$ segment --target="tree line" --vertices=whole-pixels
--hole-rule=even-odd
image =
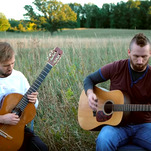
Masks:
[[[35,0],[32,4],[36,7],[34,8],[30,5],[25,5],[24,9],[28,12],[24,15],[28,19],[24,20],[17,21],[13,19],[9,20],[7,25],[6,21],[5,16],[0,13],[0,31],[2,27],[10,31],[18,30],[21,31],[31,31],[40,30],[49,31],[52,33],[59,30],[61,31],[64,28],[106,28],[141,29],[151,29],[151,0],[142,1],[140,0],[132,1],[134,0],[129,0],[126,2],[121,1],[116,4],[111,3],[109,4],[105,3],[100,9],[98,6],[91,3],[86,4],[85,3],[83,7],[81,4],[75,3],[64,4],[61,2],[54,0]],[[5,19],[5,24],[4,22]]]
[[[124,2],[122,1],[116,4],[117,5],[111,3],[109,4],[103,4],[102,8],[99,8],[95,5],[91,4],[86,4],[82,7],[81,5],[77,4],[69,4],[69,5],[75,13],[76,11],[77,17],[77,27],[94,28],[115,28],[134,29],[151,29],[151,0],[142,1],[136,0],[137,1],[129,0],[126,2]]]

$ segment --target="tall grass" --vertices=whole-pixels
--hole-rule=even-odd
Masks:
[[[47,58],[50,51],[56,46],[63,50],[64,53],[59,63],[55,66],[52,69],[42,84],[39,90],[39,104],[34,126],[35,133],[40,136],[43,141],[49,146],[49,150],[58,151],[64,150],[65,151],[91,151],[95,150],[95,140],[99,132],[94,132],[86,131],[80,128],[77,115],[78,109],[78,103],[81,92],[83,89],[83,79],[89,74],[97,70],[102,66],[110,62],[121,59],[127,58],[127,53],[129,42],[134,35],[139,32],[144,32],[148,36],[150,36],[150,31],[124,30],[106,30],[90,29],[88,30],[68,30],[61,33],[56,33],[52,36],[48,33],[36,33],[20,34],[0,33],[1,41],[7,41],[13,46],[16,52],[16,63],[15,68],[23,72],[31,84],[33,83],[40,73],[47,62]],[[109,88],[109,82],[99,84],[105,88]]]

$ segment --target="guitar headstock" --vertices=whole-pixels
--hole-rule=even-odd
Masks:
[[[57,48],[53,48],[55,49],[51,51],[49,55],[49,58],[48,63],[52,65],[53,66],[58,63],[59,59],[60,60],[63,53],[63,52],[60,48],[56,47]]]

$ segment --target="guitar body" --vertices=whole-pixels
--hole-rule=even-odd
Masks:
[[[123,116],[123,112],[119,111],[115,112],[110,111],[110,109],[105,109],[105,105],[109,103],[116,104],[124,104],[124,99],[125,99],[123,94],[120,90],[106,91],[103,90],[95,86],[94,88],[94,92],[96,95],[98,99],[98,109],[95,115],[89,105],[87,96],[86,95],[84,89],[82,92],[80,96],[78,111],[78,121],[80,126],[85,130],[100,130],[103,125],[110,125],[115,126],[121,123]]]
[[[36,110],[34,104],[30,103],[28,103],[28,104],[22,113],[20,117],[20,120],[18,124],[14,126],[10,125],[2,124],[0,124],[0,134],[1,132],[7,137],[5,138],[4,136],[0,135],[0,151],[18,151],[21,146],[23,142],[24,138],[24,131],[25,125],[31,121],[35,116],[36,114]],[[11,112],[15,106],[16,106],[23,96],[22,95],[17,93],[13,93],[6,96],[2,102],[2,105],[0,111],[0,115],[3,115]]]

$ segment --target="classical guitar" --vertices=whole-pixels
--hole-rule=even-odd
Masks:
[[[52,51],[50,53],[49,58],[46,65],[35,81],[24,95],[23,95],[16,93],[10,94],[5,97],[2,101],[2,103],[0,111],[0,115],[3,115],[7,113],[15,113],[20,116],[20,120],[18,124],[14,126],[5,124],[0,124],[0,151],[18,151],[21,146],[23,142],[24,138],[24,131],[25,125],[31,121],[35,116],[36,114],[36,110],[34,104],[28,102],[27,95],[32,93],[33,92],[37,91],[43,81],[51,69],[60,59],[63,53],[62,50],[57,47]]]
[[[102,89],[95,86],[94,88],[94,92],[96,95],[98,99],[98,104],[97,111],[94,112],[89,106],[88,99],[84,91],[84,89],[82,92],[80,96],[79,104],[78,109],[78,121],[80,126],[85,130],[100,130],[101,127],[105,125],[110,125],[115,126],[121,124],[122,121],[123,123],[123,120],[127,120],[129,114],[130,115],[131,110],[132,111],[151,111],[151,105],[139,104],[130,104],[130,100],[128,96],[120,91],[121,90],[106,91]]]

